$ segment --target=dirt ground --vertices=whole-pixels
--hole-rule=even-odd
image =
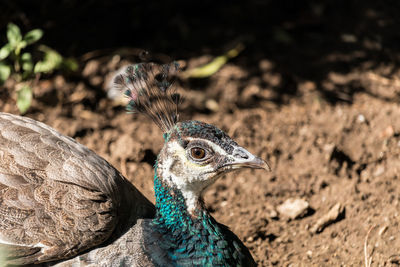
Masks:
[[[281,107],[268,101],[270,92],[255,83],[246,85],[239,95],[240,80],[247,72],[234,64],[228,64],[212,78],[204,92],[191,91],[186,80],[179,83],[186,100],[181,112],[184,119],[189,117],[214,124],[228,132],[237,142],[268,161],[273,169],[271,173],[249,170],[231,174],[221,179],[206,192],[205,199],[208,207],[217,220],[229,226],[245,242],[260,265],[295,266],[361,266],[364,261],[364,246],[368,230],[373,227],[368,239],[368,251],[374,266],[389,266],[399,264],[400,187],[398,186],[400,169],[398,162],[400,150],[400,108],[398,102],[393,102],[363,93],[356,94],[352,103],[331,105],[321,98],[313,81],[305,81],[300,84],[300,97]],[[131,180],[148,198],[154,201],[152,183],[154,160],[163,143],[159,129],[143,117],[126,113],[122,107],[103,97],[92,109],[93,95],[83,82],[66,82],[61,75],[48,80],[43,80],[35,90],[36,99],[33,107],[27,115],[41,121],[76,139],[104,157]],[[386,79],[379,70],[367,71],[358,70],[346,75],[331,73],[325,83],[337,86],[356,81],[378,95],[394,98],[400,93],[400,81],[394,75]],[[277,212],[277,207],[289,198],[298,198],[307,201],[310,207],[303,217],[292,220]],[[312,233],[310,228],[338,202],[345,208],[344,214],[319,233]],[[279,75],[269,70],[270,62],[266,59],[260,62],[259,70],[264,71],[260,78],[268,81],[280,79]],[[97,60],[90,60],[83,72],[91,82],[97,81],[95,73],[102,71],[96,64]],[[2,99],[1,111],[18,113],[13,102]],[[59,94],[61,101],[53,107],[46,104],[46,97]],[[213,101],[200,96],[213,94],[219,96]],[[92,74],[88,70],[92,64]],[[245,103],[237,103],[239,98]],[[110,57],[110,62],[117,59]]]
[[[399,55],[392,49],[399,40],[398,29],[393,32],[393,21],[381,16],[383,11],[377,7],[369,9],[363,6],[367,18],[354,25],[352,15],[344,12],[341,21],[330,12],[323,19],[302,11],[297,13],[291,24],[283,19],[269,28],[267,34],[271,39],[257,39],[257,45],[248,45],[242,54],[227,64],[212,77],[201,80],[190,80],[180,77],[176,84],[185,99],[180,112],[182,119],[195,119],[214,124],[224,130],[240,144],[255,154],[267,159],[273,169],[270,173],[257,170],[247,170],[230,174],[216,182],[204,195],[207,207],[218,221],[229,226],[247,245],[260,266],[364,266],[366,258],[372,260],[372,266],[400,266],[400,163],[400,84]],[[74,138],[108,160],[137,186],[153,202],[153,163],[163,143],[161,131],[144,117],[126,113],[123,106],[107,98],[106,93],[112,72],[128,62],[138,62],[137,50],[110,49],[87,53],[79,58],[81,68],[79,73],[68,77],[57,74],[43,78],[34,89],[35,98],[32,107],[26,115],[41,121]],[[171,56],[178,60],[185,69],[210,61],[217,51],[204,49],[201,55],[195,55],[191,52],[174,50]],[[310,205],[298,218],[292,219],[278,209],[287,199],[302,199]],[[13,97],[13,83],[8,83],[0,93],[0,111],[18,114]],[[337,204],[342,208],[327,225],[315,231],[315,226]],[[347,31],[338,31],[345,24],[355,26]],[[216,28],[212,36],[220,34]],[[164,61],[168,56],[158,55]],[[376,37],[379,32],[384,38]],[[180,51],[185,57],[181,60]]]

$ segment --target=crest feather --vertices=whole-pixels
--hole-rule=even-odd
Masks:
[[[124,73],[117,75],[114,79],[114,86],[125,94],[129,99],[129,103],[127,107],[127,111],[142,113],[152,119],[164,132],[168,132],[178,121],[178,106],[180,102],[180,96],[172,86],[179,68],[179,64],[173,61],[172,63],[161,65],[154,63],[143,63],[127,66]]]

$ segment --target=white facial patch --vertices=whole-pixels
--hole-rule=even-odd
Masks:
[[[177,187],[182,193],[185,199],[189,211],[193,211],[204,188],[215,181],[214,177],[215,171],[212,164],[208,164],[202,165],[201,163],[197,163],[188,158],[187,151],[176,141],[168,142],[164,152],[171,156],[166,157],[158,166],[161,171],[164,178],[163,180],[172,187]],[[224,156],[231,156],[219,146],[207,140],[192,138],[187,138],[187,140],[192,141],[198,140],[206,143],[214,152]]]

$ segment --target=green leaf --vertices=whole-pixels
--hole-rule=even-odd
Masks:
[[[79,66],[77,61],[75,59],[71,58],[67,58],[63,60],[62,65],[63,69],[67,70],[68,71],[75,71],[77,70]]]
[[[9,23],[7,27],[7,37],[10,45],[14,48],[15,48],[18,43],[22,40],[22,37],[21,32],[18,26],[12,23]]]
[[[8,57],[9,53],[10,54],[12,50],[12,48],[10,44],[7,44],[3,46],[0,50],[0,60],[2,60]]]
[[[26,52],[27,53],[23,53],[21,57],[22,61],[30,61],[28,60],[32,61],[32,57],[30,53]]]
[[[23,53],[21,57],[22,69],[25,71],[31,72],[33,69],[33,64],[32,57],[30,53]]]
[[[31,104],[32,98],[32,90],[28,85],[24,85],[21,89],[17,91],[17,106],[20,111],[22,114],[26,112],[29,108]]]
[[[42,45],[38,49],[45,53],[44,58],[42,61],[37,62],[34,68],[34,73],[45,73],[53,71],[55,69],[59,68],[63,60],[62,56],[59,53],[52,49],[46,46]]]
[[[230,58],[234,58],[235,57],[244,49],[244,45],[240,43],[236,46],[236,47],[230,50],[223,55],[219,56],[215,58],[209,63],[190,70],[185,71],[183,75],[189,78],[205,78],[211,76],[224,66]]]
[[[27,46],[27,42],[23,40],[20,40],[22,41],[18,42],[15,48],[15,54],[18,55],[20,54],[21,49],[25,48]]]
[[[11,67],[7,65],[3,64],[0,64],[0,84],[2,84],[7,80],[11,73]]]
[[[23,38],[24,41],[26,41],[27,45],[37,42],[43,35],[43,31],[39,29],[34,29],[25,34],[25,36]]]

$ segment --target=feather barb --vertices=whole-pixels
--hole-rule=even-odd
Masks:
[[[161,65],[154,63],[143,63],[127,66],[125,70],[122,74],[118,74],[114,79],[114,86],[126,95],[129,99],[129,103],[127,107],[128,111],[133,112],[142,113],[152,119],[163,132],[168,132],[178,121],[178,108],[181,99],[179,94],[176,93],[173,83],[179,70],[179,64],[173,61],[172,63]]]

